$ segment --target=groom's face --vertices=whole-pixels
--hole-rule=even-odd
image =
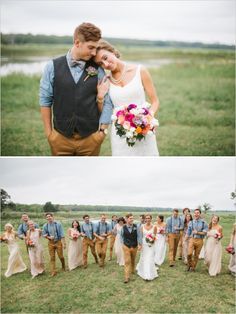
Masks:
[[[90,41],[84,42],[77,40],[75,41],[75,45],[79,58],[85,60],[85,61],[89,60],[93,57],[96,56],[96,50],[98,43],[99,42]]]
[[[130,226],[131,225],[133,224],[133,220],[134,220],[133,216],[131,216],[127,218],[127,222]]]

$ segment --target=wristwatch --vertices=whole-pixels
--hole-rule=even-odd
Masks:
[[[100,127],[99,132],[103,132],[106,136],[108,134],[108,130],[106,128],[104,129],[101,128]]]

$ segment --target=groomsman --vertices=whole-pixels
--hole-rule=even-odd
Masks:
[[[121,241],[123,245],[124,258],[125,262],[124,269],[125,276],[124,283],[128,283],[130,279],[131,273],[134,274],[135,272],[135,260],[138,248],[140,250],[141,250],[142,244],[142,238],[140,230],[141,229],[137,227],[137,225],[133,223],[134,219],[132,214],[130,213],[126,215],[126,223],[121,230]]]
[[[171,217],[167,218],[166,223],[166,230],[169,247],[169,266],[172,267],[174,266],[175,262],[178,245],[180,237],[180,230],[181,232],[184,228],[184,225],[182,220],[178,215],[178,209],[174,209]]]
[[[55,260],[56,256],[56,252],[61,262],[62,268],[65,272],[65,260],[63,254],[63,248],[65,249],[66,248],[66,244],[65,239],[63,228],[61,223],[57,221],[55,221],[52,213],[46,213],[45,216],[47,220],[47,222],[43,227],[42,235],[47,239],[48,239],[48,247],[50,256],[51,276],[55,276],[57,274],[56,269],[56,262]]]
[[[178,257],[179,255],[178,259],[181,260],[182,260],[183,248],[183,230],[181,230],[180,233],[180,237],[178,247]],[[187,214],[190,214],[190,209],[188,208],[184,208],[183,211],[183,215],[180,216],[181,220],[182,218],[183,226],[184,224],[185,218]]]
[[[23,213],[21,217],[22,223],[19,225],[17,235],[18,233],[18,237],[23,240],[24,239],[26,239],[26,235],[29,228],[28,223],[30,220],[27,214]],[[38,224],[35,224],[35,228],[39,228]]]
[[[140,216],[140,221],[137,225],[138,228],[140,229],[145,223],[145,216],[146,215],[142,214]]]
[[[97,255],[95,249],[95,242],[96,238],[94,237],[94,233],[95,227],[91,221],[90,223],[90,218],[87,214],[83,216],[84,223],[83,224],[81,227],[81,233],[83,237],[83,264],[84,268],[87,268],[88,262],[88,249],[89,247],[94,258],[96,263],[98,263],[98,260]]]
[[[195,209],[194,212],[194,219],[190,222],[189,223],[186,236],[187,238],[190,237],[188,249],[188,260],[187,271],[195,271],[196,265],[197,265],[201,249],[203,245],[203,240],[206,235],[208,230],[208,226],[206,222],[200,217],[201,215],[201,210],[199,209]]]
[[[111,233],[109,224],[106,222],[106,218],[105,214],[102,214],[101,216],[101,220],[98,222],[97,227],[95,230],[94,235],[96,238],[96,249],[99,259],[99,265],[100,267],[104,267],[106,255],[108,239],[107,238],[110,234]]]
[[[116,236],[114,229],[117,223],[117,216],[115,215],[112,216],[111,227],[111,234],[109,238],[110,239],[109,252],[110,252],[109,261],[113,260],[112,259],[113,249]]]

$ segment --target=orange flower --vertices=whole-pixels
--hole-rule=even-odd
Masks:
[[[138,126],[136,129],[136,133],[138,134],[142,133],[142,128]]]

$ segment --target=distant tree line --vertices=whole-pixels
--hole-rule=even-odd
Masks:
[[[171,41],[149,40],[128,39],[120,38],[104,38],[113,44],[116,45],[132,46],[143,47],[163,47],[186,48],[197,48],[220,49],[235,49],[235,45],[228,45],[216,43],[212,44],[206,44],[199,42],[195,42]],[[1,33],[1,44],[5,45],[26,44],[72,44],[73,40],[72,36],[67,36],[45,35],[33,35],[29,33],[27,34],[5,34]]]

